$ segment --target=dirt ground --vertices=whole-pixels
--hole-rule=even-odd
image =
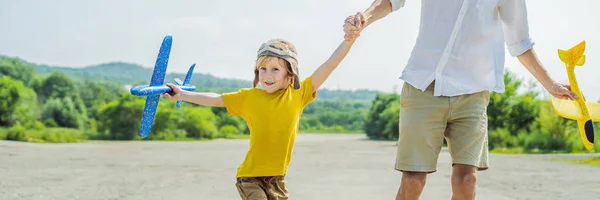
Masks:
[[[196,142],[97,142],[70,144],[36,144],[6,141],[0,141],[0,200],[62,200],[73,199],[100,200],[217,199],[240,199],[234,184],[236,168],[243,159],[247,149],[247,140],[216,140]],[[301,134],[298,138],[287,178],[291,199],[319,200],[324,199],[365,200],[394,199],[402,175],[393,169],[396,148],[394,142],[370,141],[363,135]],[[491,154],[491,169],[479,174],[476,199],[487,200],[522,199],[600,199],[600,167],[557,162],[551,158],[561,156],[591,156],[587,155],[501,155]],[[443,151],[439,158],[438,172],[429,175],[422,199],[450,199],[450,158],[448,152]]]

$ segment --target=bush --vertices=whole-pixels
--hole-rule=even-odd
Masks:
[[[34,129],[27,129],[19,124],[18,124],[8,129],[0,130],[0,139],[3,139],[17,141],[33,142],[44,143],[67,143],[78,142],[83,141],[89,139],[82,132],[81,130],[68,128],[56,128]],[[1,136],[5,134],[4,138]]]
[[[187,108],[187,110],[184,119],[179,127],[183,128],[187,133],[187,137],[199,139],[204,139],[202,138],[210,139],[215,139],[218,135],[218,131],[215,125],[216,117],[209,108],[203,108],[197,107],[199,108]]]
[[[398,128],[400,105],[400,96],[393,94],[377,94],[376,98],[373,100],[371,108],[368,113],[364,128],[367,135],[370,139],[397,140],[398,138]]]
[[[240,133],[240,132],[237,127],[236,127],[232,125],[226,125],[222,127],[221,127],[219,131],[221,137],[226,138],[234,138],[235,135],[239,135]]]
[[[26,129],[18,123],[17,124],[10,128],[7,133],[6,138],[6,140],[20,141],[24,141],[26,140],[25,131]]]

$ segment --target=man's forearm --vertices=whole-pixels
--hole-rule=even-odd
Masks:
[[[548,88],[553,84],[553,80],[551,78],[548,73],[541,64],[532,48],[524,53],[519,56],[518,57],[519,60],[525,67],[543,86],[543,87]]]
[[[370,7],[366,9],[363,13],[366,20],[366,24],[365,27],[389,14],[392,10],[392,8],[390,0],[375,0],[371,5]]]

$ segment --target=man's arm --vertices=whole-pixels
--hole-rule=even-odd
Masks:
[[[542,65],[537,56],[532,48],[517,57],[520,62],[535,78],[540,83],[541,83],[544,88],[550,88],[550,85],[551,87],[553,81],[545,69]]]
[[[576,95],[570,91],[570,86],[555,82],[548,74],[538,59],[533,49],[534,44],[529,35],[529,30],[526,5],[525,0],[511,0],[499,5],[499,16],[502,21],[505,41],[508,50],[511,56],[517,57],[521,63],[550,94],[557,98],[564,99],[577,99]]]
[[[365,27],[378,20],[386,16],[390,13],[392,12],[392,5],[390,1],[391,0],[376,0],[364,11],[363,15],[364,19],[366,22]]]
[[[344,26],[345,37],[347,40],[351,40],[359,36],[360,36],[360,32],[357,28],[352,25],[357,24],[362,24],[361,30],[363,29],[372,23],[386,16],[390,13],[404,6],[404,0],[376,0],[362,13],[360,12],[353,16],[354,20],[353,24],[346,23]]]
[[[548,73],[542,65],[535,53],[533,47],[517,57],[521,63],[549,93],[557,98],[562,99],[576,99],[577,97],[574,93],[570,91],[570,86],[562,84],[556,82],[550,77]]]

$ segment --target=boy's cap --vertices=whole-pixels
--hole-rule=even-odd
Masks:
[[[293,74],[298,75],[298,71],[297,67],[298,63],[298,58],[297,54],[290,50],[289,46],[288,46],[289,42],[282,40],[273,40],[262,44],[257,53],[257,59],[263,56],[272,56],[280,58],[285,60],[290,64],[293,71]],[[283,49],[277,46],[272,44],[272,43],[276,43],[275,42],[281,43],[287,46],[289,47],[287,49]]]

